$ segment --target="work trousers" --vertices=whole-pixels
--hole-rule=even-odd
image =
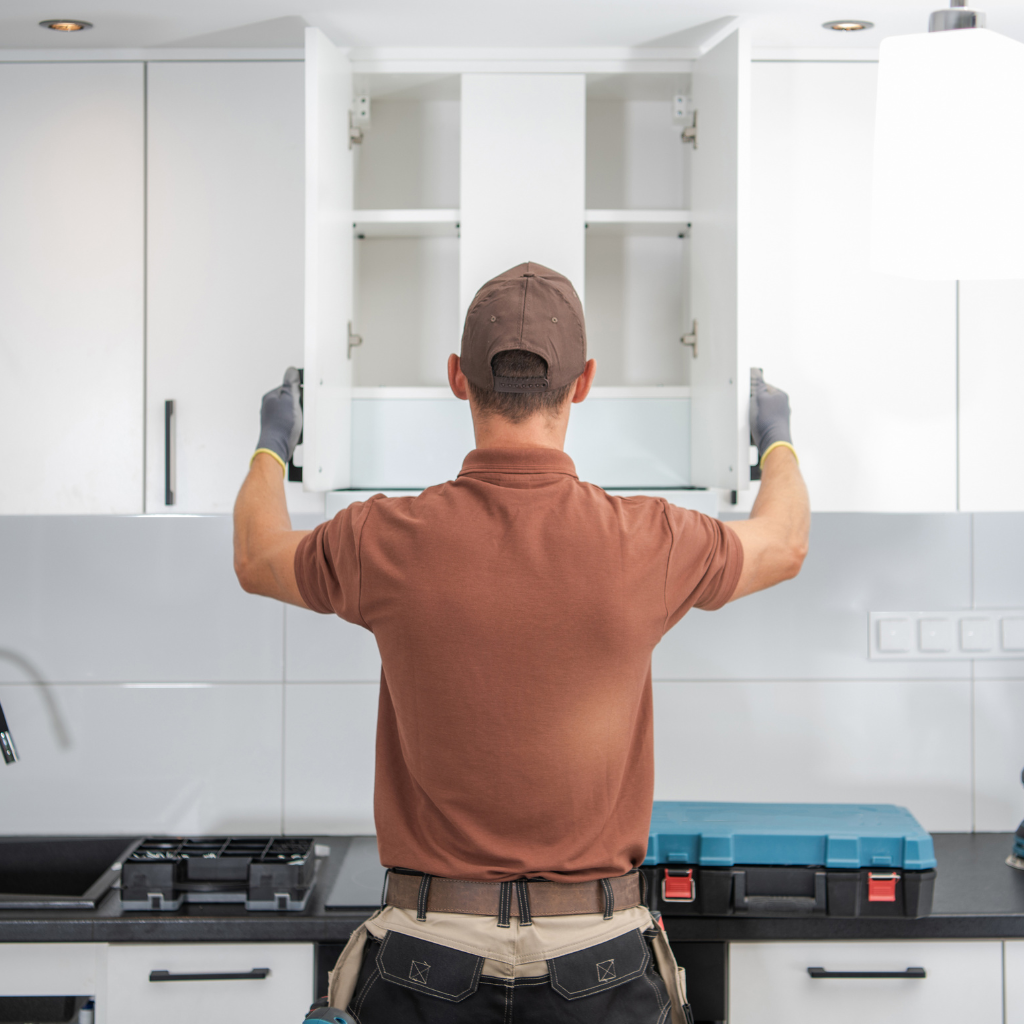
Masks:
[[[600,913],[536,918],[524,925],[514,916],[506,927],[499,927],[497,917],[431,912],[421,921],[414,911],[388,906],[374,914],[353,935],[330,976],[329,1005],[345,1010],[357,1024],[664,1024],[691,1023],[682,972],[676,965],[666,935],[643,906],[615,912],[609,919]]]

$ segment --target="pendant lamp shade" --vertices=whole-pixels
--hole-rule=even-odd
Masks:
[[[977,28],[887,38],[880,46],[874,164],[871,257],[872,270],[911,278],[956,280],[1024,278],[1024,45],[994,32]]]

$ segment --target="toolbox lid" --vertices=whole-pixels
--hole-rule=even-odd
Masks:
[[[925,870],[936,867],[932,838],[905,808],[893,805],[678,802],[655,801],[645,864],[688,864],[712,867],[739,865],[789,865],[822,866],[835,869],[894,868]]]

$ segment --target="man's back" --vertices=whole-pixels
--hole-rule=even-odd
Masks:
[[[377,746],[375,809],[382,862],[446,877],[499,881],[527,876],[576,881],[622,875],[644,859],[653,788],[651,652],[665,631],[693,605],[714,609],[730,598],[743,565],[739,540],[716,521],[651,498],[616,498],[576,478],[571,459],[559,450],[483,449],[469,454],[459,479],[408,498],[377,498],[353,506],[304,540],[295,559],[299,589],[311,609],[338,614],[375,632],[383,663]]]

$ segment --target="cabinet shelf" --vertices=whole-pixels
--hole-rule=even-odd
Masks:
[[[359,209],[353,211],[353,228],[357,237],[375,238],[457,237],[460,215],[459,209],[415,209]]]
[[[587,209],[585,213],[585,222],[590,233],[621,235],[678,235],[688,228],[692,219],[692,211],[671,209]]]

